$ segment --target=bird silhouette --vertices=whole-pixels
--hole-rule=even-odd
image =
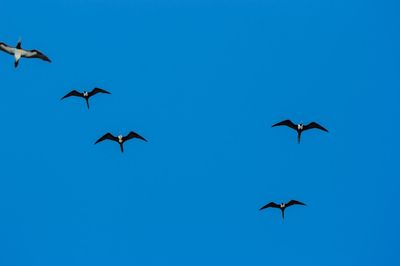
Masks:
[[[84,98],[86,102],[88,109],[90,108],[89,103],[89,98],[98,93],[111,94],[111,93],[107,91],[100,88],[94,88],[91,92],[83,91],[82,93],[75,90],[73,90],[61,98],[61,100],[73,96]]]
[[[17,68],[19,63],[20,58],[36,58],[41,59],[48,62],[52,61],[45,55],[41,52],[37,50],[27,50],[22,48],[21,45],[21,41],[18,41],[18,42],[15,48],[6,44],[2,42],[0,42],[0,50],[1,50],[9,54],[14,56],[15,61],[14,62],[14,67]]]
[[[124,142],[125,142],[131,139],[136,138],[140,139],[147,142],[147,140],[138,134],[132,131],[127,135],[125,136],[120,135],[116,137],[111,134],[112,133],[107,133],[97,140],[95,143],[96,144],[102,141],[107,140],[111,140],[116,142],[119,143],[121,151],[122,152],[124,152],[124,148],[123,146]]]
[[[286,126],[291,128],[297,131],[297,137],[298,143],[300,143],[301,135],[303,131],[311,129],[319,129],[327,132],[329,131],[317,123],[316,122],[312,122],[306,125],[305,125],[302,123],[296,125],[290,120],[285,120],[283,121],[282,121],[273,125],[272,126],[272,127],[281,126]]]
[[[282,219],[284,219],[284,213],[286,208],[291,206],[294,205],[302,205],[306,206],[307,205],[299,201],[293,200],[291,200],[287,203],[285,203],[277,204],[273,202],[271,202],[260,208],[260,210],[262,210],[268,208],[277,208],[281,210],[282,214]]]

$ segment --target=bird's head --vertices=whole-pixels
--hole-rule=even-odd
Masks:
[[[20,49],[21,47],[21,37],[19,37],[18,40],[16,47],[16,48]]]

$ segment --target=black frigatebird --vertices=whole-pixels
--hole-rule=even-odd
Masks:
[[[260,210],[262,210],[270,207],[275,208],[277,208],[281,210],[282,214],[282,219],[284,219],[284,212],[287,207],[294,205],[305,205],[303,206],[307,205],[299,201],[293,200],[291,200],[287,203],[285,203],[277,204],[273,202],[271,202],[260,208]]]
[[[283,121],[272,125],[272,127],[281,126],[287,126],[297,131],[297,135],[298,143],[300,143],[301,135],[302,132],[306,130],[313,129],[313,128],[322,130],[326,132],[328,132],[329,131],[317,123],[316,122],[312,122],[306,125],[305,125],[302,123],[296,125],[290,120],[285,120]]]
[[[107,133],[96,141],[95,144],[108,139],[116,142],[119,143],[121,151],[122,152],[124,151],[123,144],[127,141],[134,138],[137,138],[147,142],[147,140],[138,134],[132,131],[127,135],[125,136],[120,135],[116,137],[111,134],[112,133]]]
[[[66,98],[69,97],[73,96],[80,97],[84,98],[87,104],[88,110],[89,108],[89,98],[98,93],[100,93],[111,94],[111,93],[107,91],[100,88],[94,88],[91,92],[83,91],[82,93],[75,90],[73,90],[61,98],[61,100]]]

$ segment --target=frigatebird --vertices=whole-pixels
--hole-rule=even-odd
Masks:
[[[19,61],[21,57],[26,58],[38,58],[48,62],[52,61],[45,55],[41,52],[37,50],[27,50],[22,48],[21,45],[21,41],[18,41],[16,47],[13,47],[1,42],[0,43],[0,50],[1,50],[9,54],[14,56],[15,60],[14,65],[15,69],[18,65]]]
[[[119,143],[121,151],[122,152],[124,151],[123,144],[127,141],[134,138],[137,138],[147,142],[147,140],[138,134],[132,131],[127,135],[125,136],[120,135],[116,137],[111,134],[112,133],[107,133],[96,141],[95,144],[108,139],[116,142]]]
[[[312,122],[306,125],[305,125],[302,123],[296,125],[290,120],[285,120],[283,121],[272,125],[272,127],[279,126],[287,126],[297,131],[297,135],[298,143],[300,143],[301,135],[302,132],[306,130],[313,129],[313,128],[322,130],[326,132],[328,132],[329,131],[317,123],[316,122]]]
[[[282,219],[284,219],[284,212],[287,207],[294,205],[302,205],[306,206],[307,205],[299,201],[293,200],[291,200],[287,203],[285,203],[277,204],[273,202],[271,202],[260,208],[260,210],[262,210],[270,207],[275,208],[279,208],[281,210],[282,214]]]
[[[81,97],[85,99],[87,104],[88,110],[89,108],[89,98],[98,93],[100,93],[111,94],[111,93],[105,90],[98,88],[94,88],[91,92],[83,91],[82,93],[75,90],[73,90],[61,98],[61,100],[72,96]]]

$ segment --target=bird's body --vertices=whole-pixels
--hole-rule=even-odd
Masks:
[[[23,51],[20,49],[15,48],[14,51],[15,62],[18,62],[22,55]]]
[[[81,93],[75,90],[73,90],[61,98],[61,100],[72,96],[80,97],[85,99],[88,109],[90,108],[89,103],[89,98],[98,93],[100,93],[111,94],[111,93],[105,90],[99,88],[95,88],[90,92],[84,91]]]
[[[45,55],[41,52],[37,50],[26,50],[21,47],[21,42],[19,41],[16,46],[17,47],[12,47],[4,43],[0,42],[0,50],[1,50],[9,54],[14,56],[14,64],[15,68],[17,67],[21,58],[38,58],[45,61],[50,62],[52,61]]]
[[[319,129],[323,131],[327,132],[329,131],[317,123],[316,122],[312,122],[306,125],[305,125],[302,123],[296,125],[290,120],[285,120],[283,121],[282,121],[273,125],[272,126],[272,127],[281,126],[286,126],[296,130],[297,134],[298,143],[300,143],[301,135],[303,131],[315,128],[315,129]]]
[[[268,208],[277,208],[281,210],[282,215],[282,219],[284,219],[284,213],[286,208],[293,205],[305,205],[303,206],[307,205],[299,201],[293,200],[291,200],[287,203],[285,203],[277,204],[273,202],[271,202],[260,208],[260,210],[262,210]]]
[[[116,137],[110,133],[107,133],[97,140],[95,143],[96,144],[100,142],[108,139],[116,142],[120,145],[121,152],[124,152],[124,148],[123,144],[127,141],[134,138],[137,138],[147,142],[147,140],[138,134],[132,131],[127,135],[126,136],[120,135],[119,135]]]
[[[301,131],[302,131],[304,127],[304,125],[302,124],[298,124],[298,129],[296,130]]]

